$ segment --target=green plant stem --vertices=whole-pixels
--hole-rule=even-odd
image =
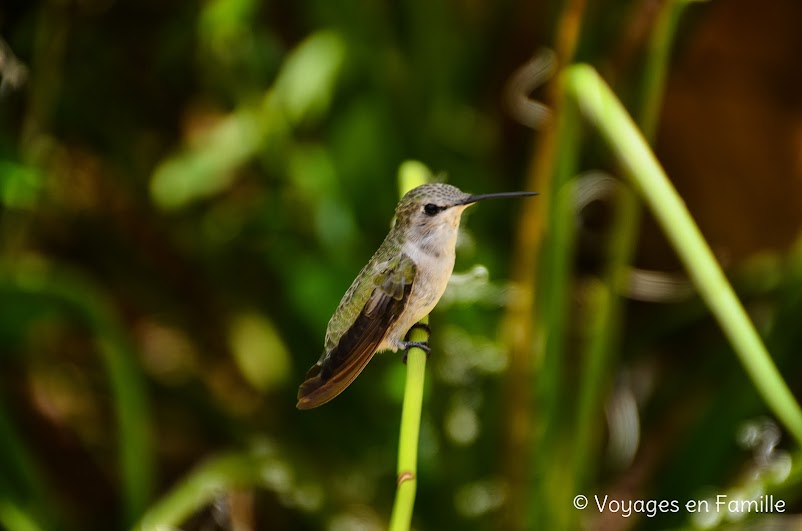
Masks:
[[[102,363],[111,387],[117,427],[118,449],[125,507],[126,526],[141,514],[150,498],[153,472],[151,447],[149,439],[150,419],[142,375],[134,359],[133,348],[108,301],[93,285],[63,269],[51,266],[0,263],[0,295],[4,291],[15,292],[63,304],[78,314],[94,336]]]
[[[614,364],[614,356],[619,339],[621,320],[621,303],[619,293],[625,278],[626,267],[630,262],[638,231],[639,205],[631,190],[621,186],[616,190],[612,237],[608,261],[600,279],[587,288],[587,307],[586,329],[589,338],[584,345],[576,420],[574,431],[574,491],[581,492],[589,483],[595,468],[587,465],[596,461],[598,445],[594,443],[599,433],[599,419],[603,418],[604,397],[607,391],[610,371]]]
[[[559,500],[570,496],[570,476],[554,457],[563,451],[562,437],[568,428],[563,411],[566,403],[565,366],[572,283],[573,265],[572,258],[576,240],[576,224],[572,222],[575,213],[573,188],[570,180],[576,173],[580,135],[578,110],[573,101],[565,99],[562,104],[555,133],[558,150],[555,157],[549,201],[549,222],[550,232],[545,242],[543,263],[540,273],[538,314],[542,316],[545,343],[542,356],[536,361],[537,377],[536,397],[540,416],[539,421],[541,428],[532,448],[533,477],[538,478],[537,486],[539,493],[528,505],[527,521],[521,527],[530,528],[537,523],[545,528],[562,529],[568,525],[566,521],[573,514],[569,509],[562,510]]]
[[[780,421],[798,441],[802,444],[802,412],[773,362],[755,329],[682,200],[621,103],[594,69],[588,65],[572,65],[564,74],[567,92],[576,99],[581,109],[605,139],[652,212],[679,256],[698,291],[715,316],[761,396]]]
[[[538,135],[527,172],[526,189],[539,192],[544,201],[523,202],[518,222],[512,260],[511,280],[521,294],[510,301],[503,321],[504,341],[510,361],[504,379],[504,395],[500,413],[504,425],[501,444],[502,475],[507,486],[507,496],[499,517],[498,527],[505,529],[526,529],[538,522],[538,527],[547,528],[553,522],[543,521],[545,515],[550,514],[552,496],[559,496],[554,489],[548,491],[553,461],[547,461],[549,443],[557,441],[557,429],[549,424],[548,418],[553,412],[552,405],[558,403],[559,382],[549,378],[561,372],[558,348],[562,340],[550,336],[552,329],[547,307],[560,304],[548,297],[552,290],[559,293],[564,287],[548,278],[546,271],[561,260],[560,251],[552,241],[551,222],[564,223],[551,212],[556,207],[557,179],[572,163],[561,151],[568,126],[564,119],[564,93],[555,78],[545,86],[545,102],[552,107],[554,120],[549,121]],[[578,44],[587,1],[583,0],[569,0],[562,3],[555,25],[553,40],[558,67],[572,63]]]
[[[699,0],[670,0],[663,5],[657,18],[649,44],[647,59],[641,80],[640,105],[635,115],[643,135],[651,142],[654,138],[659,121],[668,70],[667,66],[669,61],[674,39],[680,18],[688,4]]]
[[[417,484],[417,457],[427,354],[420,348],[410,348],[407,354],[407,377],[405,386],[400,429],[397,477],[398,485],[389,527],[390,531],[405,531],[410,529]],[[423,164],[413,161],[406,161],[399,169],[399,189],[401,197],[409,190],[429,181],[431,174]],[[428,342],[428,332],[415,327],[410,334],[410,342]],[[428,326],[429,320],[426,316],[419,321]]]
[[[615,214],[612,225],[608,259],[600,279],[601,283],[589,292],[588,305],[593,305],[588,316],[586,329],[589,339],[584,346],[582,369],[574,442],[575,483],[574,491],[581,492],[590,481],[593,468],[586,465],[597,460],[597,446],[593,440],[598,437],[600,424],[597,419],[603,418],[603,403],[619,339],[622,308],[620,294],[637,241],[641,216],[641,206],[637,198],[627,186],[619,186],[615,196]],[[671,0],[661,5],[649,43],[643,71],[640,78],[639,102],[633,116],[646,140],[653,143],[659,121],[672,46],[680,17],[687,5],[694,0]]]
[[[47,489],[40,466],[26,445],[4,404],[0,401],[0,468],[3,472],[0,478],[0,526],[13,530],[20,528],[10,523],[17,520],[17,516],[31,514],[32,521],[42,528],[53,527],[55,521],[51,511],[54,503]]]
[[[423,396],[426,360],[426,354],[422,349],[413,348],[408,351],[407,364],[407,374],[401,420],[397,474],[398,486],[389,528],[392,531],[408,530],[410,527],[416,492],[417,480],[417,455]],[[414,342],[428,341],[428,333],[417,328],[412,331],[410,338]],[[424,324],[429,324],[428,316],[419,321]]]

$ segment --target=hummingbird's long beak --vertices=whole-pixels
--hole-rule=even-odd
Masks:
[[[499,198],[521,197],[538,195],[538,192],[503,192],[501,193],[496,193],[476,195],[472,195],[460,202],[456,203],[456,205],[469,205],[483,200]]]

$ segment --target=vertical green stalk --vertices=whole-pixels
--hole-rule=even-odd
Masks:
[[[402,409],[397,474],[398,483],[395,501],[389,527],[390,531],[402,531],[410,529],[417,484],[417,457],[425,375],[426,355],[424,351],[418,348],[413,348],[408,352],[407,365],[407,376]],[[428,341],[428,332],[415,328],[412,332],[410,337],[411,341],[418,342]],[[429,321],[428,316],[419,321],[426,325]]]
[[[25,522],[29,519],[32,523],[43,528],[53,527],[54,517],[52,513],[54,503],[48,492],[40,467],[26,446],[3,403],[0,402],[0,469],[3,473],[0,477],[0,526],[11,530],[24,529],[26,524],[15,525],[11,522]]]
[[[588,308],[586,328],[588,338],[583,348],[582,364],[575,426],[574,449],[574,492],[582,492],[593,469],[589,464],[593,463],[597,455],[595,441],[603,414],[604,399],[615,346],[618,342],[621,319],[620,289],[625,280],[626,267],[630,261],[637,235],[637,221],[639,217],[639,206],[633,193],[621,185],[615,195],[615,212],[609,258],[601,279],[589,289],[586,304]]]
[[[541,392],[541,386],[549,383],[543,373],[545,335],[549,330],[543,308],[549,297],[543,293],[551,283],[537,283],[546,277],[542,270],[549,265],[542,262],[550,242],[552,220],[559,219],[551,214],[552,183],[559,153],[559,121],[563,111],[564,94],[555,79],[546,85],[545,102],[552,107],[555,120],[548,121],[537,136],[526,177],[526,189],[539,192],[544,201],[523,203],[517,226],[510,277],[521,295],[513,298],[507,306],[502,325],[504,342],[509,361],[504,380],[504,398],[499,413],[503,419],[504,431],[501,444],[501,470],[509,491],[499,518],[500,528],[518,530],[532,527],[527,521],[541,516],[550,509],[540,487],[549,484],[546,475],[549,463],[538,447],[550,427],[540,416],[540,400],[550,392]],[[558,66],[570,64],[574,56],[585,11],[586,0],[570,0],[562,3],[556,22],[553,41]]]
[[[643,74],[641,78],[640,104],[636,117],[640,128],[647,140],[652,141],[656,132],[660,113],[668,70],[667,67],[671,52],[674,38],[679,20],[685,8],[689,3],[701,0],[674,0],[665,3],[662,7],[654,28],[652,38],[649,43],[648,55]]]
[[[135,362],[131,345],[108,302],[94,287],[67,272],[54,269],[44,270],[23,265],[0,263],[0,290],[16,291],[30,296],[51,299],[66,305],[79,314],[95,338],[101,360],[111,387],[117,427],[117,442],[125,510],[126,525],[139,516],[146,506],[151,492],[153,467],[149,438],[150,421],[142,376]]]
[[[587,322],[588,339],[584,348],[574,442],[575,484],[574,491],[579,492],[583,490],[591,468],[587,465],[594,462],[597,454],[594,439],[598,432],[608,376],[620,329],[621,305],[620,293],[637,240],[641,209],[637,197],[621,185],[616,193],[614,202],[615,216],[612,224],[610,253],[597,289],[589,291],[587,304],[590,308]],[[669,61],[679,19],[684,9],[692,0],[674,0],[665,3],[660,9],[650,40],[640,81],[639,100],[634,116],[645,138],[651,143],[655,136],[661,110]]]
[[[564,369],[573,274],[573,258],[576,234],[574,198],[571,180],[576,172],[580,138],[578,109],[573,101],[565,99],[557,116],[556,139],[557,151],[552,179],[548,226],[552,227],[545,240],[544,261],[539,280],[540,297],[539,312],[542,316],[545,347],[537,372],[537,402],[541,416],[538,436],[533,447],[534,478],[537,477],[538,494],[529,501],[528,522],[524,527],[529,528],[536,522],[546,528],[565,528],[565,518],[569,517],[568,506],[561,506],[559,500],[568,495],[570,490],[570,474],[565,474],[564,466],[557,466],[555,456],[564,457],[561,440],[565,433],[567,415],[565,411],[567,402]]]
[[[575,65],[564,71],[566,89],[607,142],[657,220],[680,258],[700,295],[715,316],[760,395],[780,421],[798,441],[802,444],[802,412],[769,355],[765,347],[682,200],[621,103],[593,68],[588,65]]]
[[[400,430],[397,475],[398,485],[389,527],[390,531],[405,531],[410,529],[417,486],[417,457],[427,356],[423,349],[411,348],[407,354],[407,373],[402,410]],[[416,162],[404,162],[399,171],[400,193],[401,197],[409,190],[425,183],[429,180],[430,173],[426,167]],[[428,342],[428,332],[418,328],[411,330],[410,341],[417,342]],[[428,326],[428,315],[419,322]]]

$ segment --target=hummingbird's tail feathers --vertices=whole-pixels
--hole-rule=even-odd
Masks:
[[[305,381],[313,379],[321,374],[322,365],[322,361],[319,361],[309,369],[305,375]]]
[[[339,343],[308,371],[305,380],[299,387],[297,409],[309,409],[322,405],[339,395],[361,372],[375,353],[387,330],[387,326],[377,326],[376,319],[369,319],[363,311],[346,333],[341,337]]]
[[[306,379],[299,387],[297,408],[302,410],[311,409],[327,403],[345,390],[361,372],[370,360],[375,352],[375,348],[371,350],[363,350],[345,360],[343,364],[331,371],[325,371],[323,365],[319,362],[307,371]],[[330,373],[328,378],[326,372]]]
[[[340,339],[338,344],[307,372],[306,379],[299,387],[297,409],[309,409],[322,405],[334,398],[347,388],[362,371],[378,349],[390,325],[398,317],[390,312],[382,311],[383,319],[372,318],[363,310],[349,329]],[[394,299],[383,295],[380,305],[385,306]],[[374,295],[382,290],[376,288]]]
[[[320,375],[322,365],[318,362],[310,368],[306,374],[305,381],[301,384],[297,397],[299,401],[297,405],[298,409],[309,409],[325,402],[313,403],[312,396],[327,382]]]

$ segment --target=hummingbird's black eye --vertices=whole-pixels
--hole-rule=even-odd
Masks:
[[[433,216],[435,215],[442,210],[442,208],[434,204],[426,204],[424,207],[424,211],[426,215]]]

